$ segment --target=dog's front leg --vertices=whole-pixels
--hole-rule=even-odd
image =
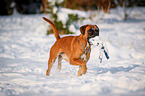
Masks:
[[[86,74],[87,70],[86,63],[80,60],[75,59],[71,59],[70,62],[71,65],[78,65],[79,67],[78,76],[81,76],[82,74]]]

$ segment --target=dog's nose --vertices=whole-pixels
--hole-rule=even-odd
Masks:
[[[95,33],[98,37],[99,35],[99,30],[95,30]]]
[[[99,31],[98,32],[97,30],[96,35],[99,36]]]

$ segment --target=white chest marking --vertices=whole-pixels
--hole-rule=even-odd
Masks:
[[[83,55],[82,53],[81,59],[86,60],[87,60],[85,52]]]

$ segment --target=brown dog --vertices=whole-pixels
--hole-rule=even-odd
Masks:
[[[55,26],[53,22],[48,19],[44,17],[43,18],[44,20],[48,22],[52,26],[55,36],[57,40],[53,46],[51,47],[50,52],[50,56],[48,62],[48,68],[46,72],[46,75],[50,76],[50,71],[57,57],[58,57],[58,71],[60,71],[61,67],[61,63],[62,59],[66,60],[67,61],[72,65],[76,65],[79,66],[78,76],[82,76],[81,75],[86,73],[87,71],[87,69],[86,64],[90,57],[91,47],[91,43],[90,45],[89,39],[95,37],[95,36],[99,36],[99,28],[95,25],[85,25],[81,27],[80,28],[81,34],[78,36],[68,36],[61,38],[60,37]]]

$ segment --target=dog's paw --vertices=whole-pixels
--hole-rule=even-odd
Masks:
[[[82,74],[86,74],[87,70],[87,67],[86,67],[82,69]]]
[[[87,67],[85,65],[84,67],[80,66],[78,74],[78,76],[81,76],[82,74],[86,74],[87,70]]]
[[[60,72],[61,68],[61,66],[58,66],[57,69],[58,72]]]
[[[46,73],[47,76],[49,76],[49,70],[47,70]]]

